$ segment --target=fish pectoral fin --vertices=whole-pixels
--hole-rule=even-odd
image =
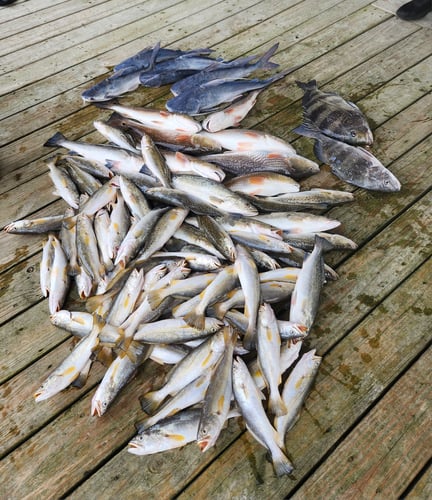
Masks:
[[[88,378],[90,369],[92,364],[92,360],[90,359],[89,359],[84,367],[78,375],[73,381],[71,385],[77,388],[82,388],[85,384]]]

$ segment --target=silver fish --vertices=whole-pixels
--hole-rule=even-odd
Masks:
[[[239,126],[241,121],[244,119],[255,104],[258,96],[261,90],[256,90],[251,92],[241,99],[237,100],[229,106],[220,111],[217,111],[208,115],[202,123],[203,129],[209,132],[217,132],[231,127],[235,127]]]
[[[146,393],[144,411],[151,413],[155,410],[164,399],[169,395],[174,395],[189,383],[197,378],[212,367],[220,358],[225,348],[224,333],[221,329],[220,331],[213,335],[182,359],[171,371],[164,385],[156,391]]]
[[[143,251],[137,256],[137,262],[144,262],[156,252],[160,250],[182,224],[188,213],[188,209],[178,208],[173,208],[163,214],[156,223],[146,243]]]
[[[54,193],[60,195],[73,209],[78,209],[79,205],[79,195],[78,190],[75,184],[69,174],[63,169],[57,165],[57,158],[56,157],[49,159],[46,163],[49,169],[49,174],[52,181],[56,189]]]
[[[101,145],[77,141],[69,141],[64,135],[58,132],[45,142],[44,146],[52,147],[59,146],[69,149],[90,160],[101,162],[105,165],[122,165],[124,164],[133,171],[138,172],[143,166],[144,162],[139,155],[115,146]]]
[[[151,210],[145,196],[141,190],[137,186],[134,182],[127,178],[123,176],[119,176],[119,187],[122,194],[125,202],[129,209],[133,217],[140,219]]]
[[[133,438],[128,444],[127,452],[137,455],[147,455],[177,448],[184,446],[189,443],[196,440],[201,411],[200,409],[189,409],[178,413],[163,420]]]
[[[235,150],[218,153],[203,155],[200,158],[206,161],[217,164],[224,170],[236,175],[240,175],[258,172],[274,172],[289,175],[295,179],[301,179],[319,172],[320,170],[317,163],[302,156],[296,154],[289,148],[286,152],[263,150]],[[276,146],[264,143],[263,147],[271,148]],[[238,145],[243,147],[244,141],[239,141]],[[231,147],[236,147],[234,143]],[[252,145],[247,146],[252,148]]]
[[[141,141],[141,152],[146,166],[164,187],[170,187],[171,181],[171,172],[164,158],[148,134],[143,134]]]
[[[87,312],[77,311],[60,310],[50,315],[50,319],[53,325],[68,331],[76,336],[83,337],[89,334],[93,327],[93,322],[94,318],[93,315]]]
[[[256,196],[272,196],[279,195],[291,192],[298,192],[300,189],[300,185],[290,177],[278,173],[270,172],[256,172],[256,173],[237,176],[225,183],[225,186],[229,187],[233,191]]]
[[[172,181],[174,187],[186,192],[192,192],[194,196],[228,213],[246,215],[256,215],[258,212],[254,206],[240,197],[218,182],[198,176],[182,175],[180,176],[174,176]]]
[[[261,394],[248,370],[247,366],[242,359],[237,357],[234,361],[233,366],[233,391],[248,429],[257,441],[267,448],[270,452],[275,471],[278,476],[289,474],[293,471],[293,466],[289,459],[279,447],[277,433],[269,421],[262,405],[261,400]]]
[[[67,259],[60,242],[55,236],[52,240],[53,254],[52,266],[50,270],[49,287],[49,301],[48,299],[50,315],[61,309],[67,294],[69,286],[68,268]]]
[[[299,273],[291,299],[289,318],[292,322],[304,325],[309,331],[314,321],[318,309],[321,289],[325,281],[324,272],[324,263],[322,253],[324,249],[330,245],[327,241],[317,236],[315,246],[311,254],[305,259],[300,273]]]
[[[254,217],[254,219],[258,220],[291,234],[307,233],[311,233],[330,230],[340,226],[341,222],[323,215],[318,215],[305,212],[273,212],[266,214],[260,214]]]
[[[228,260],[234,262],[236,255],[236,248],[230,236],[220,224],[212,217],[205,215],[198,215],[196,218],[200,229],[204,235],[218,251],[220,257]]]
[[[109,406],[120,391],[132,377],[138,368],[148,356],[150,351],[149,347],[138,342],[132,342],[128,347],[127,351],[122,353],[114,359],[106,371],[101,382],[93,396],[91,403],[91,415],[103,416]]]
[[[210,383],[203,399],[202,413],[197,434],[197,442],[202,453],[214,445],[228,417],[232,395],[232,368],[234,348],[236,336],[233,328],[226,326],[224,329],[226,349],[211,375]]]
[[[311,350],[304,354],[296,364],[285,383],[282,393],[282,398],[288,410],[286,414],[276,417],[274,423],[281,442],[284,442],[287,433],[295,423],[299,416],[301,408],[314,381],[320,365],[322,358],[315,355],[315,350]]]
[[[143,420],[138,424],[136,426],[138,433],[142,433],[147,429],[156,424],[163,419],[177,413],[182,410],[201,402],[204,398],[209,384],[211,371],[209,371],[192,381],[171,398],[169,399],[158,408],[157,412]],[[144,396],[141,400],[144,408],[148,407]]]
[[[115,261],[115,265],[118,265],[124,268],[129,261],[135,257],[144,244],[151,231],[162,215],[166,212],[166,208],[156,209],[150,211],[131,226],[128,232],[125,236],[118,249]]]
[[[202,328],[196,328],[189,325],[181,318],[172,318],[156,321],[140,326],[134,335],[134,339],[148,343],[181,343],[198,338],[202,338],[214,333],[220,329],[222,324],[221,321],[211,317],[208,317],[203,320]]]
[[[255,346],[257,330],[257,322],[258,310],[261,298],[260,280],[257,268],[253,259],[245,247],[237,244],[236,247],[236,257],[234,265],[237,272],[239,281],[244,294],[245,302],[245,314],[248,319],[248,326],[243,341],[245,348],[249,350]]]
[[[204,326],[205,319],[204,315],[208,306],[212,303],[216,302],[219,299],[227,292],[232,289],[238,278],[237,271],[233,264],[225,267],[219,272],[217,277],[199,294],[200,301],[194,309],[184,316],[184,320],[190,325],[198,329],[202,329]]]
[[[55,236],[49,233],[48,238],[43,245],[42,256],[40,266],[40,286],[43,297],[47,297],[50,290],[50,281],[51,269],[53,264],[54,250],[53,241]]]
[[[18,234],[35,233],[39,234],[42,233],[46,233],[52,231],[56,231],[60,230],[63,222],[69,218],[63,215],[59,215],[57,216],[50,216],[33,219],[23,219],[12,222],[8,224],[3,228],[5,232]]]
[[[279,392],[279,386],[281,382],[280,351],[281,341],[276,316],[272,308],[269,304],[265,303],[260,306],[258,318],[257,337],[257,346],[258,362],[265,379],[269,392],[269,411],[273,414],[279,416],[284,414],[287,410]]]
[[[36,402],[44,400],[49,398],[66,388],[75,380],[76,380],[89,361],[91,355],[98,345],[99,341],[98,337],[101,327],[100,322],[95,322],[92,330],[88,335],[81,339],[74,349],[65,359],[48,377],[37,391],[35,392],[34,397]]]

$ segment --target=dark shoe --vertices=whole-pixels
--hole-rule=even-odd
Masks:
[[[0,6],[5,6],[10,4],[16,1],[17,0],[0,0]]]
[[[432,0],[413,0],[403,5],[396,11],[396,15],[401,19],[409,21],[413,20],[417,20],[423,18],[427,14],[432,11]]]

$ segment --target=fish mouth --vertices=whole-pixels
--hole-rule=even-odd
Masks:
[[[208,448],[210,444],[210,440],[209,438],[205,438],[198,441],[197,440],[198,448],[199,446],[201,452],[205,452]]]
[[[96,416],[101,417],[103,412],[102,411],[102,406],[100,401],[95,401],[97,402],[92,403],[91,414],[91,416]]]
[[[41,399],[42,394],[43,396],[43,391],[41,390],[37,390],[33,395],[34,398],[36,402],[40,401]]]

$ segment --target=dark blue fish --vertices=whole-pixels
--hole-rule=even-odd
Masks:
[[[250,91],[264,88],[276,81],[283,78],[289,73],[298,67],[296,67],[277,74],[267,79],[263,80],[256,79],[228,81],[224,79],[218,80],[213,80],[204,84],[193,88],[189,91],[185,91],[171,99],[167,101],[166,108],[172,112],[179,112],[191,115],[195,115],[207,112],[212,110],[223,103],[228,103],[233,101],[241,96],[245,93]]]
[[[213,80],[222,79],[228,79],[233,80],[246,77],[258,69],[270,70],[279,66],[278,64],[269,62],[269,60],[275,53],[279,45],[277,42],[260,58],[254,64],[248,64],[251,60],[256,59],[256,56],[251,56],[235,60],[222,66],[209,67],[196,74],[182,80],[171,87],[171,92],[176,95],[193,87]]]
[[[123,70],[127,68],[132,71],[141,70],[141,71],[149,68],[154,47],[147,47],[129,58],[120,63],[113,68],[115,72]],[[209,55],[213,50],[208,48],[191,50],[187,51],[162,48],[159,48],[155,61],[157,63],[176,58],[180,56],[189,55]]]
[[[185,78],[197,72],[197,70],[181,69],[177,70],[171,70],[159,72],[157,70],[141,72],[139,77],[140,85],[147,87],[160,87],[164,85],[173,83]]]

